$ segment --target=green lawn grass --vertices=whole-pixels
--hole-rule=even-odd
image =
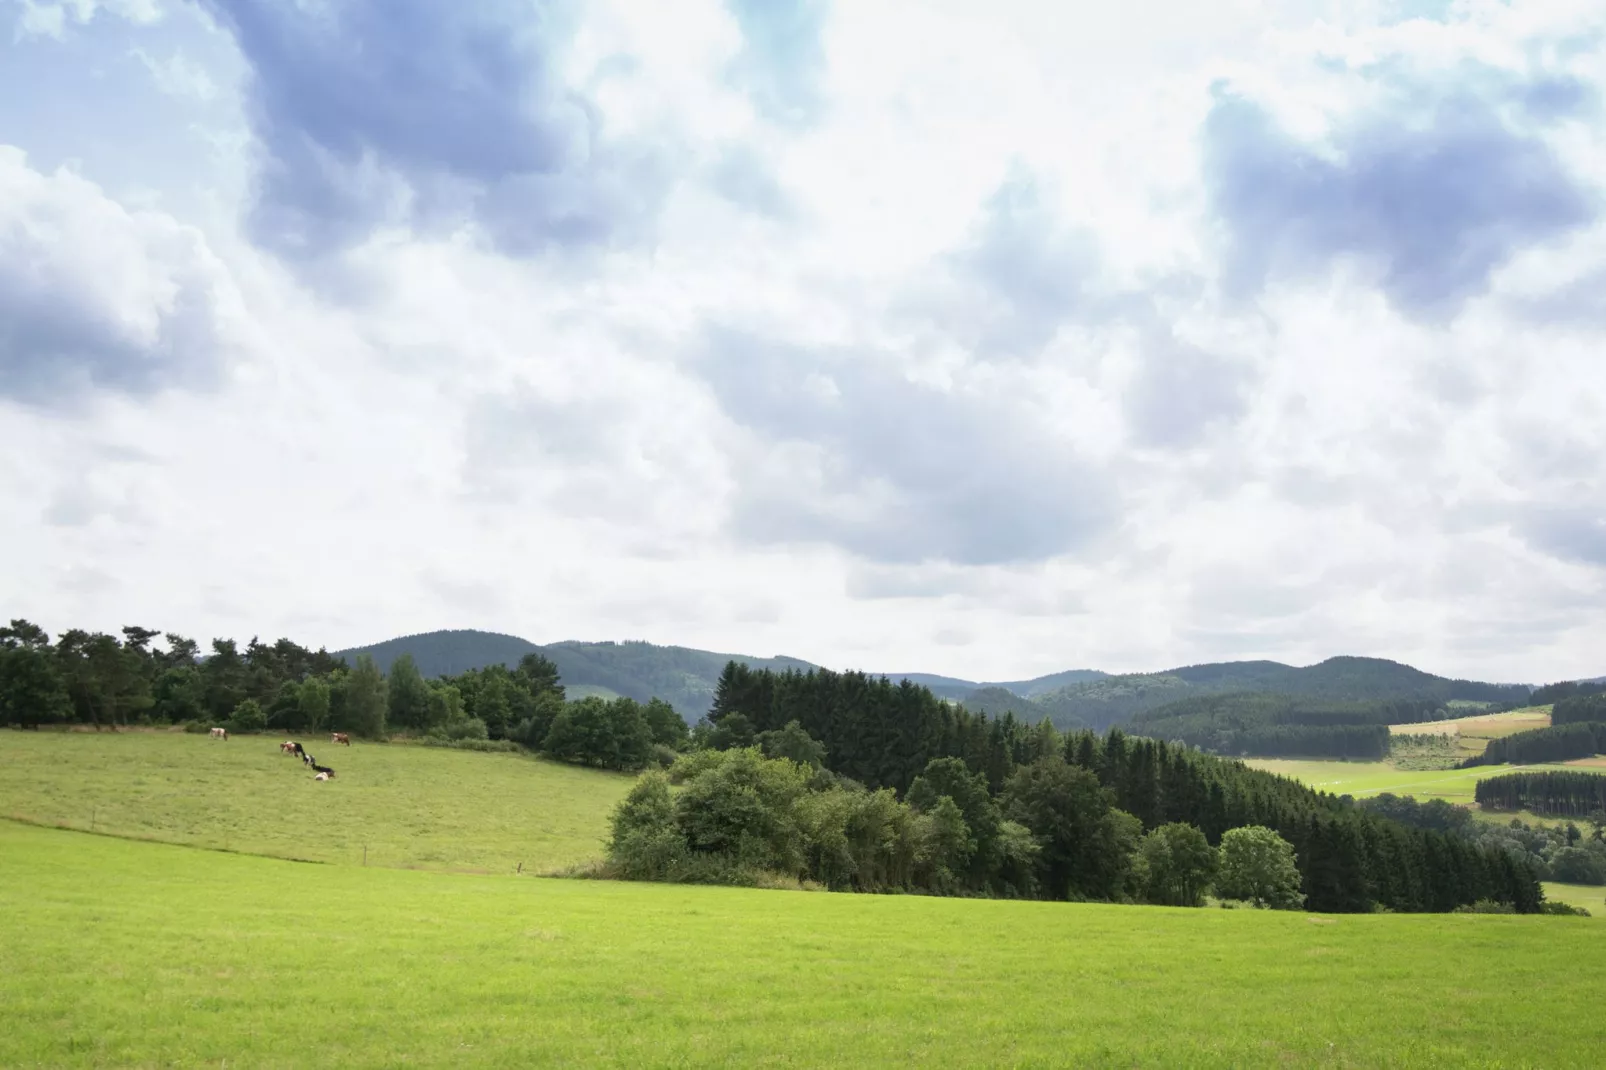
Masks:
[[[164,732],[81,733],[0,731],[0,815],[132,837],[292,858],[351,864],[367,865],[511,872],[522,862],[525,869],[545,870],[600,856],[611,810],[627,791],[634,778],[518,756],[405,745],[356,743],[349,748],[303,739],[320,763],[337,770],[336,780],[318,783],[298,760],[278,753],[280,737],[240,736],[223,743],[203,736]]]
[[[786,892],[448,874],[303,864],[0,823],[0,1065],[9,1066],[929,1066],[1598,1066],[1597,994],[1606,988],[1606,959],[1592,919],[1483,916],[1347,916]]]

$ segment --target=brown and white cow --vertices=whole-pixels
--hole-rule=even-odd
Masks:
[[[332,733],[332,737],[331,742],[337,744],[342,744],[350,746],[349,734],[345,733]]]
[[[228,737],[226,729],[219,727],[213,727],[210,731],[211,738],[220,739],[227,741]]]

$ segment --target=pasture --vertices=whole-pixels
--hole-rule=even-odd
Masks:
[[[319,784],[298,760],[278,753],[279,736],[234,736],[227,743],[183,733],[139,731],[110,733],[0,731],[0,816],[130,837],[281,857],[358,865],[367,865],[490,872],[557,868],[601,855],[611,809],[628,790],[634,778],[511,754],[490,754],[399,744],[330,745],[327,735],[301,740],[321,764],[337,770],[336,780]]]
[[[481,876],[304,864],[0,823],[0,1005],[7,1007],[0,1066],[242,1066],[314,1063],[347,1066],[707,1065],[1588,1066],[1599,1062],[1594,1002],[1606,979],[1593,919],[1485,916],[1353,916],[853,895]]]
[[[1474,789],[1477,780],[1520,769],[1529,770],[1566,769],[1567,765],[1502,766],[1444,770],[1401,770],[1386,762],[1355,762],[1281,759],[1245,759],[1246,765],[1293,778],[1310,787],[1337,795],[1347,794],[1359,798],[1390,792],[1399,795],[1410,795],[1422,800],[1437,798],[1471,806],[1474,801]]]

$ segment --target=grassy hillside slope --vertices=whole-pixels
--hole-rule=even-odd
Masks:
[[[1547,1066],[1589,1066],[1598,1062],[1597,995],[1606,982],[1591,919],[1471,916],[1346,916],[821,894],[435,874],[295,864],[0,824],[0,1002],[7,1010],[0,1065],[677,1066],[694,1065]]]
[[[225,743],[203,736],[164,732],[84,733],[0,731],[0,815],[139,838],[325,862],[362,864],[366,844],[368,865],[512,872],[521,861],[526,869],[545,870],[601,855],[610,810],[627,791],[634,778],[510,754],[489,754],[413,746],[358,743],[348,748],[304,738],[310,752],[338,772],[335,781],[316,783],[298,760],[277,753],[278,737],[237,737]]]

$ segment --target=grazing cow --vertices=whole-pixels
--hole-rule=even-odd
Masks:
[[[345,733],[332,733],[332,743],[350,746],[349,734]]]
[[[226,729],[219,727],[213,727],[210,731],[210,737],[227,741],[228,737]]]
[[[289,745],[293,748],[293,752],[299,756],[305,756],[305,752],[302,745],[298,742],[293,742]]]
[[[318,781],[325,781],[331,779],[333,775],[332,772],[325,771],[317,774],[314,779]]]
[[[291,754],[296,753],[297,748],[296,744],[291,741],[284,741],[278,746],[282,753]]]

